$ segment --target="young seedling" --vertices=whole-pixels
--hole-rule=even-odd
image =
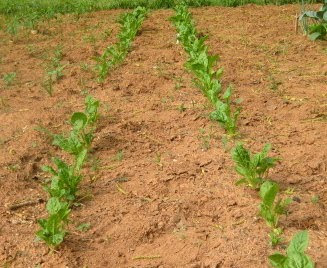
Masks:
[[[223,98],[224,102],[217,99],[215,104],[215,108],[216,108],[214,112],[212,112],[210,116],[211,120],[217,121],[227,132],[228,134],[233,136],[236,135],[237,127],[237,120],[241,110],[240,108],[237,108],[235,112],[233,114],[231,107],[231,97],[232,91],[231,87],[228,87],[222,98]]]
[[[53,249],[62,243],[67,232],[64,227],[67,222],[70,211],[68,203],[62,202],[56,197],[51,197],[47,203],[47,209],[49,216],[47,219],[40,219],[38,222],[41,228],[37,233],[37,237],[41,240],[43,240],[47,245]]]
[[[269,256],[269,260],[271,265],[276,268],[314,268],[314,264],[310,257],[304,253],[308,246],[309,240],[309,236],[307,231],[300,231],[294,236],[289,245],[286,251],[286,256],[278,252],[273,254],[274,255]]]
[[[265,181],[260,188],[260,192],[261,202],[259,208],[260,215],[272,229],[272,230],[269,236],[271,240],[271,245],[275,246],[282,241],[281,236],[282,232],[282,228],[278,228],[278,223],[280,215],[287,214],[287,209],[292,200],[291,198],[287,198],[283,200],[281,199],[275,200],[279,192],[279,187],[277,183],[270,181]]]
[[[16,78],[16,74],[15,72],[11,72],[11,73],[4,74],[3,76],[3,80],[6,86],[11,86],[14,82],[14,81]]]
[[[232,151],[232,157],[236,165],[236,172],[242,176],[242,178],[236,182],[237,185],[242,184],[246,184],[250,187],[256,189],[260,188],[261,184],[263,183],[265,178],[268,173],[269,169],[275,166],[275,165],[279,158],[268,157],[267,155],[271,148],[271,144],[266,144],[261,152],[253,155],[251,152],[244,148],[242,144],[238,144]]]
[[[61,64],[61,61],[63,57],[62,46],[57,46],[54,52],[54,57],[50,58],[50,63],[48,63],[46,69],[46,73],[43,84],[42,85],[46,92],[51,96],[53,95],[53,85],[59,81],[63,76],[63,71],[66,66]]]

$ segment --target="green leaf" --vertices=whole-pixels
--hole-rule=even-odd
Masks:
[[[61,208],[61,203],[57,197],[53,197],[49,199],[46,206],[47,210],[48,211],[50,215],[56,214]]]
[[[309,240],[309,236],[307,231],[300,231],[294,236],[290,243],[289,247],[287,248],[287,252],[288,254],[299,253],[304,253],[308,246]]]
[[[288,258],[279,253],[276,253],[270,256],[269,257],[270,263],[273,267],[280,268],[284,268],[284,263],[285,263],[287,259]]]
[[[62,243],[64,239],[65,235],[65,232],[62,232],[58,233],[52,236],[52,241],[53,245],[58,245]]]
[[[85,126],[87,122],[87,117],[84,113],[80,112],[76,112],[72,115],[71,120],[71,122],[74,127],[74,129],[79,130],[83,129]]]
[[[309,39],[313,41],[314,41],[320,38],[322,35],[320,32],[316,32],[309,34]]]
[[[232,88],[230,85],[226,90],[223,96],[223,99],[228,100],[229,100],[232,94]]]
[[[260,188],[260,195],[262,199],[264,204],[269,207],[272,207],[279,189],[278,185],[275,182],[267,181],[263,183]]]
[[[314,265],[312,261],[309,257],[302,253],[292,253],[287,259],[285,263],[285,267],[288,268],[314,268]]]
[[[76,159],[76,163],[75,163],[77,171],[78,169],[79,171],[82,167],[84,163],[87,156],[87,152],[88,152],[86,148],[80,152],[77,156]]]

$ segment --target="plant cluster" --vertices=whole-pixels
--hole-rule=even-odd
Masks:
[[[261,186],[265,179],[268,173],[270,168],[274,167],[278,159],[267,156],[271,148],[270,144],[265,145],[261,152],[254,154],[254,155],[241,144],[238,144],[232,151],[232,158],[236,165],[235,169],[238,174],[243,177],[235,183],[238,184],[246,184],[252,188],[257,189]]]
[[[320,11],[306,11],[301,14],[299,18],[300,21],[302,22],[308,18],[313,20],[316,22],[311,25],[305,26],[304,29],[305,33],[308,34],[309,38],[312,40],[322,39],[326,39],[327,35],[327,0],[324,0],[324,4],[323,5],[319,10]]]
[[[67,152],[73,156],[73,162],[69,164],[63,160],[57,157],[53,158],[53,162],[56,167],[46,166],[42,167],[43,171],[50,173],[52,177],[50,181],[44,187],[49,194],[50,198],[47,203],[48,218],[39,220],[39,224],[41,228],[37,233],[37,237],[45,242],[51,247],[56,247],[63,241],[66,234],[65,225],[67,224],[71,206],[75,200],[79,185],[82,179],[81,172],[94,137],[95,126],[98,116],[99,101],[95,100],[92,96],[87,96],[85,100],[86,107],[84,112],[75,112],[72,116],[70,122],[72,129],[68,135],[49,134],[53,137],[53,144],[57,146],[64,151]]]
[[[132,42],[137,34],[145,18],[147,13],[147,9],[143,7],[137,7],[133,12],[124,14],[120,17],[119,22],[121,24],[121,28],[120,32],[118,36],[118,42],[112,46],[107,47],[102,55],[96,58],[96,69],[98,77],[98,81],[103,84],[103,82],[111,69],[118,64],[120,64],[125,58],[131,46]]]
[[[236,108],[233,112],[231,99],[232,91],[231,85],[228,87],[222,95],[222,86],[220,79],[223,72],[222,68],[215,70],[215,66],[218,60],[218,55],[209,55],[208,48],[205,43],[207,36],[200,36],[197,32],[190,12],[189,12],[186,4],[180,4],[175,7],[176,14],[171,19],[175,25],[178,31],[178,41],[182,43],[186,52],[188,53],[189,57],[185,67],[195,75],[194,83],[202,92],[212,104],[215,110],[211,113],[210,118],[215,121],[216,121],[226,130],[229,135],[235,135],[237,130],[237,120],[240,112],[240,108]]]

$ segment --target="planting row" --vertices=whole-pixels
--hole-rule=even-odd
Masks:
[[[105,50],[103,54],[95,59],[97,63],[96,68],[98,78],[98,82],[103,83],[109,72],[113,67],[121,63],[125,58],[137,33],[146,17],[147,9],[142,7],[138,7],[132,12],[123,14],[119,20],[120,25],[121,23],[121,28],[120,32],[118,36],[118,42],[112,46],[108,46]]]
[[[43,128],[39,129],[44,132],[53,139],[53,144],[71,155],[73,159],[70,164],[55,156],[52,160],[56,167],[46,166],[42,167],[42,170],[51,174],[52,178],[45,184],[44,189],[49,193],[49,199],[46,206],[48,217],[44,219],[39,220],[40,229],[37,233],[38,238],[46,243],[50,248],[54,249],[62,243],[67,233],[66,226],[69,221],[69,216],[72,206],[76,201],[76,196],[80,182],[82,181],[82,169],[87,157],[94,136],[95,126],[98,116],[99,101],[95,100],[92,96],[87,96],[85,100],[86,107],[84,112],[77,112],[72,115],[70,122],[72,129],[68,135],[59,135],[51,133],[49,130]],[[147,14],[147,9],[139,7],[130,13],[126,13],[121,16],[119,21],[122,26],[118,37],[118,41],[115,45],[107,47],[104,53],[100,57],[96,58],[97,63],[96,68],[98,75],[98,81],[103,82],[110,70],[115,66],[123,61],[129,51],[131,44]],[[46,84],[48,89],[48,93],[52,96],[52,84],[61,76],[61,67],[59,72],[50,72]],[[55,67],[60,66],[60,61],[62,57],[62,51],[58,49],[55,54],[54,63]]]
[[[66,161],[55,156],[52,160],[56,167],[46,166],[42,167],[43,171],[50,173],[53,177],[45,184],[44,188],[48,193],[50,198],[47,203],[46,207],[48,214],[48,218],[39,220],[39,224],[41,228],[37,233],[37,237],[52,248],[56,247],[62,243],[67,233],[66,226],[68,222],[72,204],[76,201],[76,196],[80,182],[82,181],[82,169],[88,155],[92,142],[94,138],[95,124],[98,118],[98,113],[99,101],[95,100],[92,96],[87,96],[85,100],[86,107],[84,112],[75,112],[72,116],[70,122],[72,128],[69,134],[63,135],[53,134],[48,130],[44,130],[53,140],[53,144],[61,149],[71,155],[73,159],[68,164]]]
[[[176,14],[171,18],[176,27],[178,32],[178,41],[182,43],[189,57],[185,65],[186,68],[193,73],[195,77],[194,81],[196,85],[213,105],[214,110],[210,115],[211,120],[217,121],[226,131],[229,137],[235,138],[239,136],[237,130],[237,120],[241,109],[238,107],[234,108],[231,101],[232,91],[232,87],[229,85],[223,94],[222,86],[220,79],[223,72],[222,69],[215,70],[214,68],[218,59],[218,55],[209,55],[208,48],[205,43],[207,36],[201,37],[197,32],[191,14],[184,3],[175,7]],[[269,169],[275,166],[278,160],[277,158],[267,157],[271,147],[268,143],[260,153],[253,154],[246,149],[240,142],[232,150],[231,154],[236,166],[237,173],[241,175],[241,179],[236,182],[237,185],[241,184],[245,184],[255,190],[259,190],[259,195],[261,199],[259,207],[259,214],[266,222],[271,229],[269,236],[271,245],[274,247],[283,241],[281,236],[283,231],[279,224],[279,217],[284,214],[287,214],[287,209],[292,201],[290,198],[283,199],[279,197],[279,185],[275,182],[268,180],[267,177]],[[308,235],[307,231],[301,231],[295,235],[290,243],[285,256],[279,253],[268,256],[272,267],[303,268],[315,267],[312,261],[305,253],[308,243]]]

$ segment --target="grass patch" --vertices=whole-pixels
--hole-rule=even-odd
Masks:
[[[0,25],[0,29],[4,29],[11,34],[15,34],[23,27],[33,29],[37,27],[38,21],[54,18],[59,14],[66,14],[70,13],[81,14],[94,11],[124,8],[133,9],[139,6],[141,6],[152,9],[167,8],[173,8],[176,4],[181,2],[181,0],[98,0],[0,0],[0,14],[5,15],[5,25]],[[198,7],[201,6],[228,6],[233,7],[251,3],[260,5],[271,4],[281,5],[283,4],[298,3],[298,0],[186,0],[185,2],[190,6]]]

